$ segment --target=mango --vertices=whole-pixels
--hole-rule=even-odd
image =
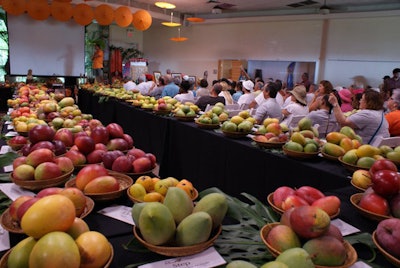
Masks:
[[[36,240],[32,237],[27,237],[21,241],[16,245],[13,247],[7,261],[7,267],[12,268],[28,268],[29,266],[29,257],[31,252],[33,248],[36,243]]]
[[[153,245],[161,245],[166,243],[174,237],[176,229],[175,221],[172,214],[168,208],[164,204],[157,202],[150,202],[145,205],[140,214],[139,219],[139,228],[144,240]]]
[[[323,236],[309,240],[303,245],[303,249],[305,249],[310,255],[314,264],[322,266],[338,266],[343,265],[347,257],[346,250],[344,244],[336,238],[332,236]]]
[[[312,125],[312,121],[311,119],[307,117],[303,117],[298,123],[298,126],[300,130],[311,130]]]
[[[277,261],[272,261],[268,262],[262,265],[260,268],[288,268],[288,266],[284,263]]]
[[[378,147],[373,146],[368,144],[364,144],[357,148],[357,149],[356,153],[359,158],[367,156],[368,157],[373,157],[373,156],[381,153],[381,152]]]
[[[193,210],[193,213],[201,211],[207,212],[211,217],[213,222],[213,226],[212,228],[214,229],[219,226],[220,226],[225,216],[228,209],[228,205],[227,200],[224,194],[218,193],[210,193],[205,196],[199,200]]]
[[[312,127],[311,129],[315,137],[319,137],[319,131],[317,127]]]
[[[303,146],[300,144],[296,142],[292,141],[288,141],[284,146],[289,150],[301,152],[303,151]]]
[[[295,142],[303,146],[306,144],[306,140],[304,136],[299,132],[294,132],[293,134],[292,132],[291,138],[290,136],[291,141]]]
[[[386,154],[386,158],[393,161],[398,162],[396,163],[400,162],[400,151],[392,151],[394,152],[389,152]]]
[[[279,255],[276,259],[276,261],[284,263],[290,268],[313,268],[315,267],[313,262],[312,262],[310,254],[304,249],[302,248],[292,248],[286,250]]]
[[[212,224],[213,224],[211,216],[206,212],[200,211],[189,215],[180,222],[176,229],[176,243],[180,246],[189,246],[201,243],[206,241],[209,239],[212,229]]]
[[[173,216],[176,224],[178,225],[181,221],[192,213],[194,207],[193,202],[189,197],[187,193],[182,189],[177,187],[170,187],[168,190],[163,202],[164,205],[169,209]]]
[[[96,178],[92,180],[84,187],[83,192],[86,194],[108,193],[111,192],[118,191],[120,186],[118,181],[115,177],[107,175],[105,176],[101,176]]]
[[[236,260],[229,262],[226,267],[227,268],[256,268],[258,267],[249,262],[242,260]]]
[[[306,138],[308,138],[312,139],[316,136],[314,136],[314,132],[311,130],[301,130],[300,133],[301,134]]]
[[[345,150],[343,148],[336,144],[329,142],[328,142],[323,145],[322,150],[325,153],[331,156],[338,157],[342,156],[345,154]]]
[[[76,268],[80,267],[80,259],[81,259],[78,247],[74,240],[71,236],[64,232],[55,231],[57,232],[51,232],[45,235],[40,239],[36,243],[31,252],[29,259],[29,268],[49,267],[53,267]]]
[[[356,134],[354,130],[350,127],[348,126],[344,126],[340,129],[340,133],[344,134],[345,135],[349,138],[351,139],[355,139],[356,138]]]
[[[318,147],[314,144],[313,143],[309,143],[305,145],[303,151],[309,153],[316,152],[318,151]]]
[[[364,168],[368,168],[369,169],[375,161],[375,158],[371,157],[360,157],[357,162],[357,166]]]
[[[24,214],[21,221],[21,229],[29,236],[31,236],[37,239],[50,232],[57,231],[67,231],[72,225],[76,216],[75,207],[73,203],[69,198],[59,194],[46,196],[41,198],[32,205]]]
[[[356,149],[351,149],[353,150],[350,150],[344,154],[342,159],[343,161],[344,162],[349,164],[356,165],[357,162],[359,158],[358,157],[356,153]]]
[[[292,230],[292,228],[286,225],[281,224],[272,228],[269,232],[266,238],[266,240],[272,247],[280,252],[282,252],[286,250],[287,249],[297,247],[301,247],[301,243],[299,238],[296,233]]]
[[[352,149],[354,149],[354,145],[352,139],[348,137],[346,137],[342,139],[339,144],[346,152]]]
[[[326,135],[326,141],[329,143],[331,143],[339,145],[342,138],[346,137],[347,136],[339,132],[331,132]]]
[[[132,207],[131,211],[131,215],[135,225],[138,227],[139,227],[139,220],[140,214],[142,210],[145,206],[148,203],[135,203]]]
[[[62,108],[69,106],[73,106],[75,102],[73,98],[71,97],[65,97],[60,101],[58,103],[59,107]]]

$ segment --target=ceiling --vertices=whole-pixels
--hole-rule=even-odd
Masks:
[[[400,11],[400,0],[303,0],[305,1],[297,0],[173,0],[167,1],[176,5],[176,8],[172,10],[166,10],[154,6],[155,0],[73,0],[72,3],[79,3],[84,2],[92,6],[96,6],[104,3],[117,6],[123,5],[135,8],[148,10],[152,15],[155,20],[159,19],[164,20],[170,16],[170,12],[173,11],[175,17],[194,16],[204,18],[208,21],[222,19],[254,18],[255,17],[297,15],[322,15],[347,14],[371,12],[387,12]]]

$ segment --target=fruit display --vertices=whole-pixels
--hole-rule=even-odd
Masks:
[[[154,105],[153,110],[155,113],[159,113],[162,114],[162,113],[166,114],[171,112],[173,108],[173,104],[169,103],[168,102],[168,98],[162,97],[164,98],[157,99],[157,101]]]
[[[341,163],[350,170],[354,171],[354,169],[364,169],[368,170],[376,160],[384,158],[381,154],[380,148],[367,144],[363,144],[356,149],[351,149],[338,158]]]
[[[395,163],[396,165],[400,165],[400,145],[395,147],[396,148],[392,148],[386,145],[380,145],[379,148],[383,156],[388,159]]]
[[[343,126],[339,132],[331,132],[326,135],[326,143],[322,146],[321,151],[326,158],[331,159],[337,160],[338,157],[344,156],[347,152],[360,147],[361,145],[361,138],[357,135],[355,133],[353,129],[347,126]],[[346,160],[347,162],[347,155]]]
[[[222,222],[228,209],[228,204],[225,195],[218,193],[210,193],[201,198],[193,208],[193,202],[182,188],[173,187],[168,190],[163,203],[155,202],[135,203],[132,208],[132,217],[135,223],[135,229],[139,229],[140,235],[136,231],[136,235],[140,237],[147,243],[154,246],[158,246],[171,247],[171,251],[175,250],[180,247],[189,247],[204,243],[208,241],[213,232],[220,230]],[[189,251],[184,255],[190,255],[194,253]],[[148,249],[152,250],[152,246]]]
[[[284,151],[287,155],[295,157],[297,156],[301,158],[307,156],[305,155],[310,154],[310,156],[315,155],[320,151],[321,142],[318,137],[318,133],[316,129],[312,127],[312,123],[310,119],[304,116],[298,123],[297,127],[293,131],[288,142],[285,143],[283,147]],[[295,154],[298,153],[302,153],[302,152],[307,154]]]
[[[354,248],[348,242],[344,240],[340,231],[337,227],[330,223],[330,217],[325,211],[317,207],[306,205],[292,208],[283,214],[279,223],[268,224],[263,227],[260,232],[261,237],[271,254],[277,256],[276,261],[288,262],[289,267],[302,267],[327,266],[341,266],[350,267],[357,259],[357,254]],[[305,266],[299,266],[299,262],[305,262],[306,259],[313,262]],[[297,256],[289,254],[287,257],[288,251],[298,251]]]
[[[173,111],[175,117],[179,119],[186,120],[194,120],[194,119],[196,116],[197,111],[195,110],[193,106],[195,105],[179,104]]]
[[[370,177],[370,183],[363,193],[356,194],[351,197],[352,204],[357,207],[362,214],[373,219],[381,220],[387,217],[393,217],[400,218],[400,176],[396,165],[392,161],[385,159],[379,159],[374,162],[368,172]]]
[[[229,137],[242,137],[250,133],[251,133],[252,130],[254,126],[255,120],[250,114],[248,110],[243,110],[237,115],[233,116],[222,124],[221,129],[224,134]]]
[[[83,219],[77,218],[74,203],[66,196],[59,194],[53,194],[47,196],[41,197],[28,208],[26,210],[21,219],[21,228],[28,237],[22,240],[14,247],[9,252],[7,260],[7,267],[35,267],[39,263],[45,263],[52,267],[102,267],[112,260],[113,252],[112,247],[105,236],[98,232],[89,230],[88,226]]]
[[[9,145],[10,146],[12,150],[17,151],[21,149],[22,147],[28,143],[28,139],[26,137],[19,135],[13,137],[8,140],[7,141],[7,145]]]
[[[302,186],[296,189],[288,186],[281,186],[276,189],[273,193],[269,194],[267,199],[269,203],[277,212],[282,213],[292,208],[293,207],[297,207],[307,205],[320,208],[326,212],[331,218],[335,217],[339,214],[341,202],[337,196],[331,195],[325,195],[319,190],[314,187],[308,186]]]
[[[170,189],[174,187],[180,188],[185,191],[190,199],[194,200],[198,197],[198,193],[191,182],[185,179],[179,180],[173,177],[169,177],[161,179],[157,177],[152,177],[144,175],[137,178],[134,184],[131,185],[128,190],[128,196],[135,202],[164,202],[165,197]]]
[[[398,245],[400,242],[400,219],[393,218],[391,219],[386,219],[379,222],[376,229],[373,233],[373,240],[379,251],[393,264],[398,267],[400,263],[400,253]]]
[[[256,133],[257,135],[254,136],[253,139],[259,146],[264,147],[270,148],[273,147],[277,148],[280,147],[288,141],[288,134],[284,132],[282,127],[277,118],[266,118],[263,122],[263,123],[258,129]]]

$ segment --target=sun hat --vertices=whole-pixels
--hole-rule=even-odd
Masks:
[[[351,103],[352,101],[352,94],[349,89],[343,88],[342,90],[338,91],[338,93],[342,101],[347,103]]]
[[[291,94],[296,98],[296,100],[305,105],[307,105],[306,94],[307,96],[306,89],[303,85],[297,85],[290,91],[288,92]]]
[[[244,88],[249,91],[252,92],[253,92],[254,84],[251,80],[247,80],[242,83],[243,88]]]

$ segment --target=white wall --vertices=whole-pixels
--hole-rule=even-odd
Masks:
[[[150,29],[143,33],[143,51],[149,60],[149,72],[158,71],[165,73],[166,69],[191,75],[202,76],[204,71],[208,69],[210,81],[217,78],[218,59],[236,59],[280,61],[316,62],[316,82],[325,79],[329,80],[335,85],[341,85],[348,86],[354,82],[352,78],[362,76],[371,86],[376,87],[381,83],[383,75],[391,75],[392,69],[400,66],[400,60],[397,47],[400,40],[400,33],[397,28],[400,22],[400,17],[365,18],[292,21],[278,21],[220,24],[199,24],[181,28],[181,35],[190,38],[185,42],[178,43],[169,41],[169,37],[178,36],[177,28],[169,28],[153,24]]]

